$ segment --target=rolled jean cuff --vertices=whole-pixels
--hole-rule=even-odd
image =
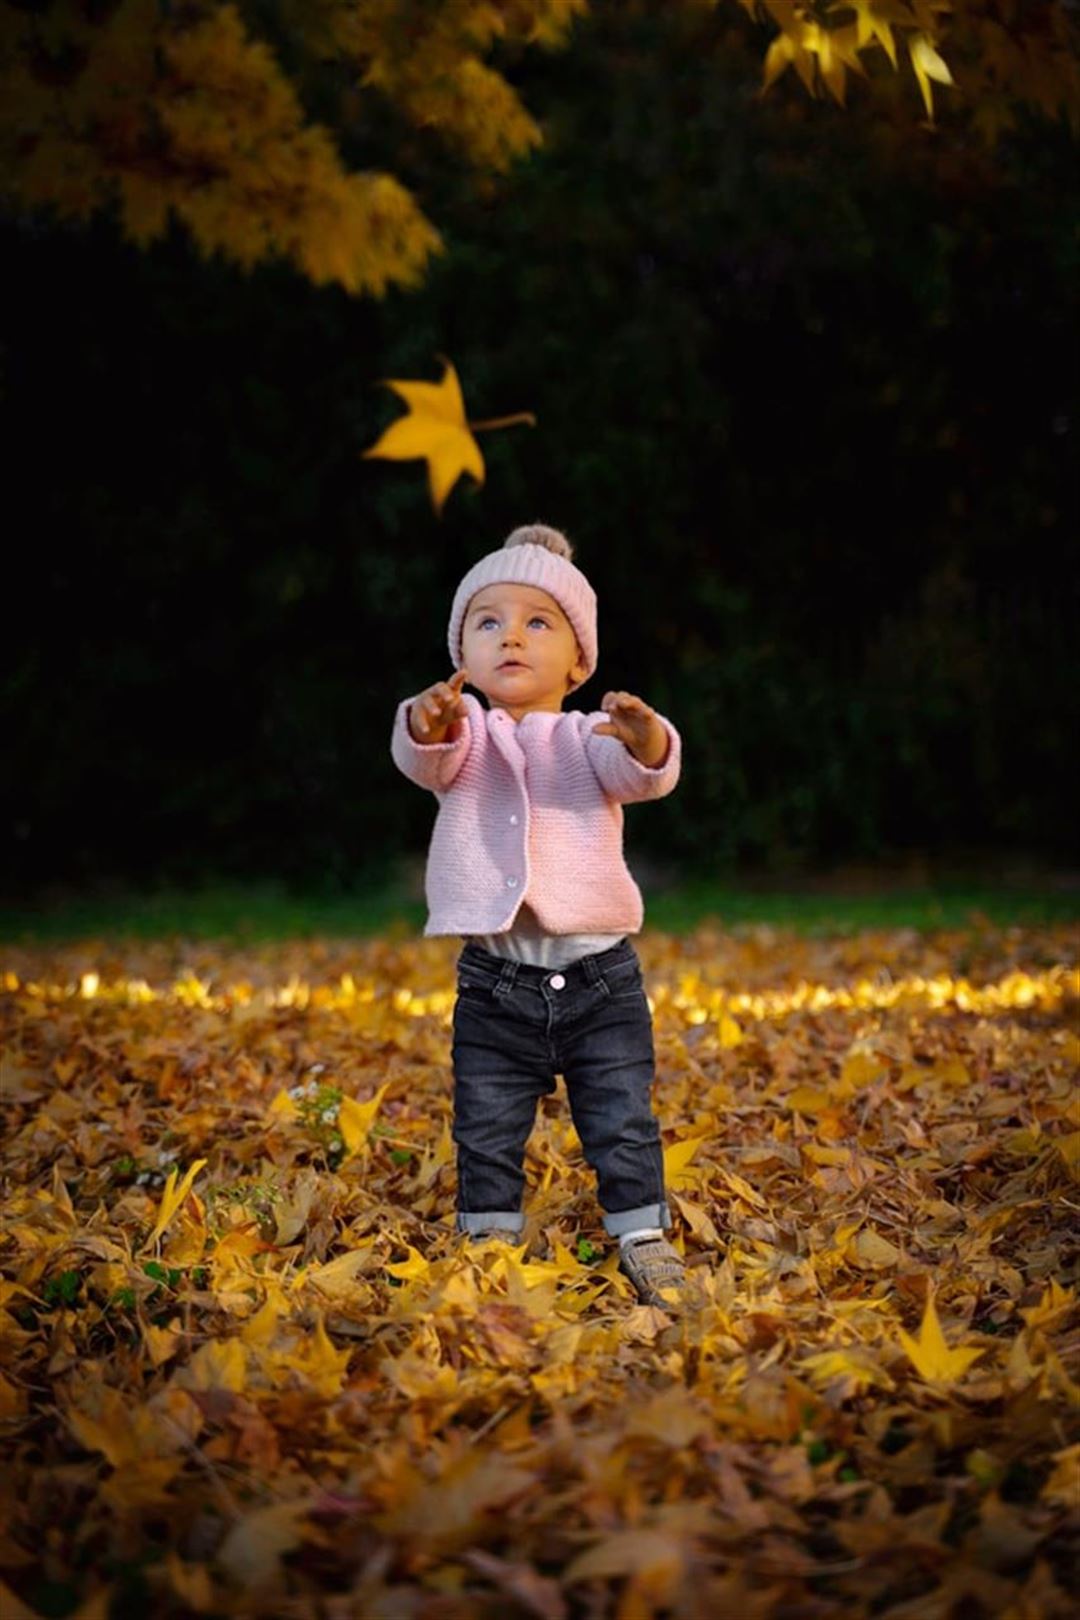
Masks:
[[[618,1237],[629,1231],[641,1228],[655,1228],[668,1229],[672,1224],[670,1210],[666,1202],[662,1202],[638,1207],[633,1209],[603,1214],[603,1226],[610,1237]]]
[[[457,1231],[473,1234],[495,1229],[509,1230],[519,1234],[524,1228],[526,1219],[522,1211],[510,1211],[456,1212]]]

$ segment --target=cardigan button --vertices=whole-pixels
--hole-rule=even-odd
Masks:
[[[516,876],[507,876],[506,883],[507,887],[512,888],[517,887],[518,880]]]
[[[509,821],[510,825],[516,826],[518,824],[519,818],[517,814],[510,814]]]

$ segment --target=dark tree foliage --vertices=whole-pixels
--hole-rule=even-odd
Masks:
[[[1045,126],[1019,132],[992,160],[956,136],[808,103],[797,90],[761,99],[745,33],[709,16],[632,15],[596,15],[567,55],[505,64],[548,131],[545,150],[507,179],[479,186],[414,135],[406,158],[425,206],[435,207],[450,248],[422,291],[375,304],[307,286],[288,270],[241,273],[199,263],[180,237],[141,257],[108,230],[6,225],[3,250],[11,281],[3,372],[13,487],[3,673],[5,766],[0,793],[8,891],[59,881],[273,875],[304,883],[351,884],[424,847],[434,806],[397,774],[387,750],[395,702],[448,672],[444,627],[456,580],[516,522],[541,519],[566,527],[600,596],[601,669],[573,703],[595,709],[609,687],[636,690],[680,726],[687,749],[679,791],[628,820],[633,845],[711,871],[924,851],[1070,853],[1074,793],[1065,777],[1077,720],[1070,654],[1074,603],[1077,154],[1067,136]],[[437,375],[437,353],[454,358],[474,417],[531,408],[540,426],[484,439],[488,484],[457,490],[436,523],[420,469],[359,460],[395,409],[378,378]]]

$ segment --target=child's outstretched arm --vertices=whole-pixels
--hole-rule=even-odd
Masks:
[[[681,770],[681,740],[675,728],[639,697],[624,691],[606,693],[601,706],[607,719],[595,725],[590,717],[587,723],[586,753],[605,791],[620,802],[663,797],[675,787]],[[606,737],[617,739],[621,747],[594,740]]]
[[[400,770],[419,785],[437,792],[449,787],[468,753],[471,735],[466,701],[460,692],[468,673],[462,668],[446,682],[437,682],[414,697],[399,704],[394,723],[391,741],[391,755]]]

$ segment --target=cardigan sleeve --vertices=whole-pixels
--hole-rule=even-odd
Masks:
[[[594,733],[595,725],[608,722],[609,716],[603,711],[595,711],[585,716],[585,747],[586,755],[605,793],[617,802],[626,803],[660,798],[670,793],[678,782],[681,770],[681,738],[675,727],[661,714],[656,715],[668,735],[669,745],[667,757],[661,765],[651,768],[640,763],[617,737]]]
[[[457,739],[437,744],[420,744],[413,739],[407,722],[413,697],[400,702],[396,712],[391,737],[391,752],[394,762],[405,775],[419,786],[435,792],[445,791],[453,782],[468,755],[472,739],[471,721],[467,715],[460,720],[461,731]]]

